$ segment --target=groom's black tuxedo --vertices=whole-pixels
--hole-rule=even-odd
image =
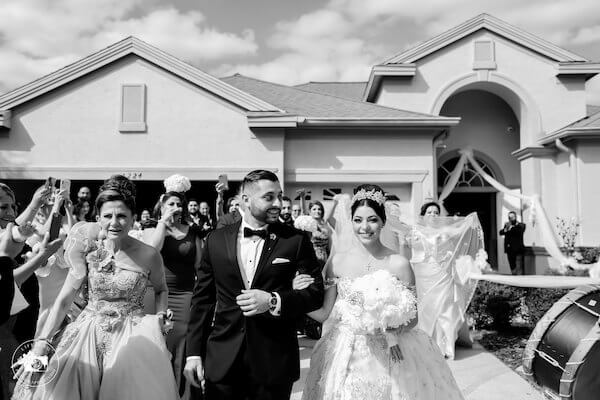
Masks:
[[[205,375],[208,382],[219,383],[227,377],[241,358],[252,364],[247,377],[238,385],[244,385],[244,381],[260,385],[290,384],[299,378],[299,354],[295,323],[298,316],[317,309],[322,305],[324,292],[321,271],[309,238],[302,232],[279,223],[269,225],[267,237],[250,288],[279,293],[281,308],[279,317],[268,312],[245,318],[235,299],[245,287],[237,258],[238,238],[241,221],[234,224],[211,232],[206,239],[201,261],[197,269],[197,279],[191,303],[191,310],[187,342],[187,356],[203,355]],[[315,283],[306,289],[298,291],[292,290],[292,281],[296,272],[313,275]]]

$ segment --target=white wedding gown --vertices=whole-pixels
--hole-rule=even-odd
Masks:
[[[397,362],[392,362],[386,338],[383,334],[367,334],[356,332],[341,322],[341,313],[344,307],[338,307],[340,302],[347,301],[360,304],[359,295],[351,290],[352,278],[340,278],[337,282],[337,298],[331,315],[324,325],[324,334],[315,347],[302,398],[304,400],[445,400],[464,399],[448,366],[439,349],[429,336],[417,328],[405,331],[396,335],[404,360]]]

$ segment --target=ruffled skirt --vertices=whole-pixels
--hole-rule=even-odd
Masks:
[[[139,399],[152,400],[162,400],[179,399],[168,352],[155,315],[144,315],[140,312],[124,315],[105,315],[96,313],[86,308],[77,319],[66,327],[56,347],[56,352],[49,362],[47,373],[32,384],[31,375],[19,381],[13,395],[13,399],[18,400],[26,399],[45,400],[59,399],[64,400],[135,400]]]
[[[393,362],[385,335],[365,335],[355,334],[344,326],[336,325],[327,331],[315,347],[302,398],[304,400],[429,400],[437,399],[458,400],[463,398],[450,369],[434,342],[422,330],[416,329],[394,334],[403,355],[403,361]]]

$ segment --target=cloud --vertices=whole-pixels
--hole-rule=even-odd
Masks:
[[[365,80],[371,67],[377,60],[381,51],[380,45],[368,43],[367,39],[360,30],[356,31],[357,25],[343,13],[337,10],[322,9],[314,12],[305,14],[296,19],[283,21],[276,24],[274,32],[267,42],[270,47],[279,51],[280,55],[269,61],[263,63],[226,65],[216,68],[213,72],[218,75],[228,75],[235,72],[284,84],[295,84],[312,80],[322,81],[327,80]]]
[[[569,49],[578,45],[600,45],[600,26],[596,20],[600,12],[600,3],[596,0],[532,0],[526,3],[519,0],[424,0],[416,2],[412,0],[331,0],[321,8],[292,19],[277,23],[267,43],[269,47],[280,53],[270,60],[260,63],[230,64],[219,67],[213,72],[227,74],[238,72],[287,84],[301,83],[310,80],[366,80],[370,69],[373,65],[403,51],[407,48],[443,32],[483,12],[491,14],[551,42]]]
[[[164,7],[156,0],[97,0],[90,2],[75,0],[3,0],[0,4],[0,14],[4,18],[0,28],[0,93],[40,77],[131,35],[135,36],[186,61],[198,64],[254,55],[258,49],[253,30],[244,30],[239,34],[220,31],[208,24],[203,14],[197,11],[182,12],[172,7]]]
[[[126,36],[133,35],[155,46],[190,62],[202,62],[211,61],[256,53],[258,47],[252,30],[245,30],[241,36],[204,27],[204,17],[200,12],[192,11],[184,14],[173,8],[156,10],[140,18],[114,21],[107,24],[102,31],[98,33],[91,39],[96,49],[104,44],[116,42]]]

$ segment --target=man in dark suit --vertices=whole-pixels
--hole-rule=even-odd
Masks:
[[[524,272],[524,247],[523,238],[526,225],[517,221],[516,212],[512,211],[507,214],[509,220],[499,232],[500,236],[505,236],[504,243],[504,249],[508,259],[512,274],[515,275],[522,275]]]
[[[309,237],[301,232],[278,222],[281,207],[282,191],[276,175],[269,171],[259,170],[251,172],[244,178],[241,191],[243,219],[237,223],[211,232],[207,237],[200,264],[197,269],[197,280],[192,299],[187,344],[187,359],[184,374],[197,387],[205,380],[206,400],[267,400],[282,400],[289,399],[293,382],[299,378],[299,352],[295,324],[299,316],[322,306],[324,292],[322,275]],[[316,280],[305,290],[293,291],[292,281],[297,272],[309,274]]]
[[[292,214],[291,212],[292,206],[292,202],[290,198],[286,196],[283,196],[281,202],[281,211],[279,219],[279,222],[285,225],[292,226],[294,226],[294,222],[292,218]]]

